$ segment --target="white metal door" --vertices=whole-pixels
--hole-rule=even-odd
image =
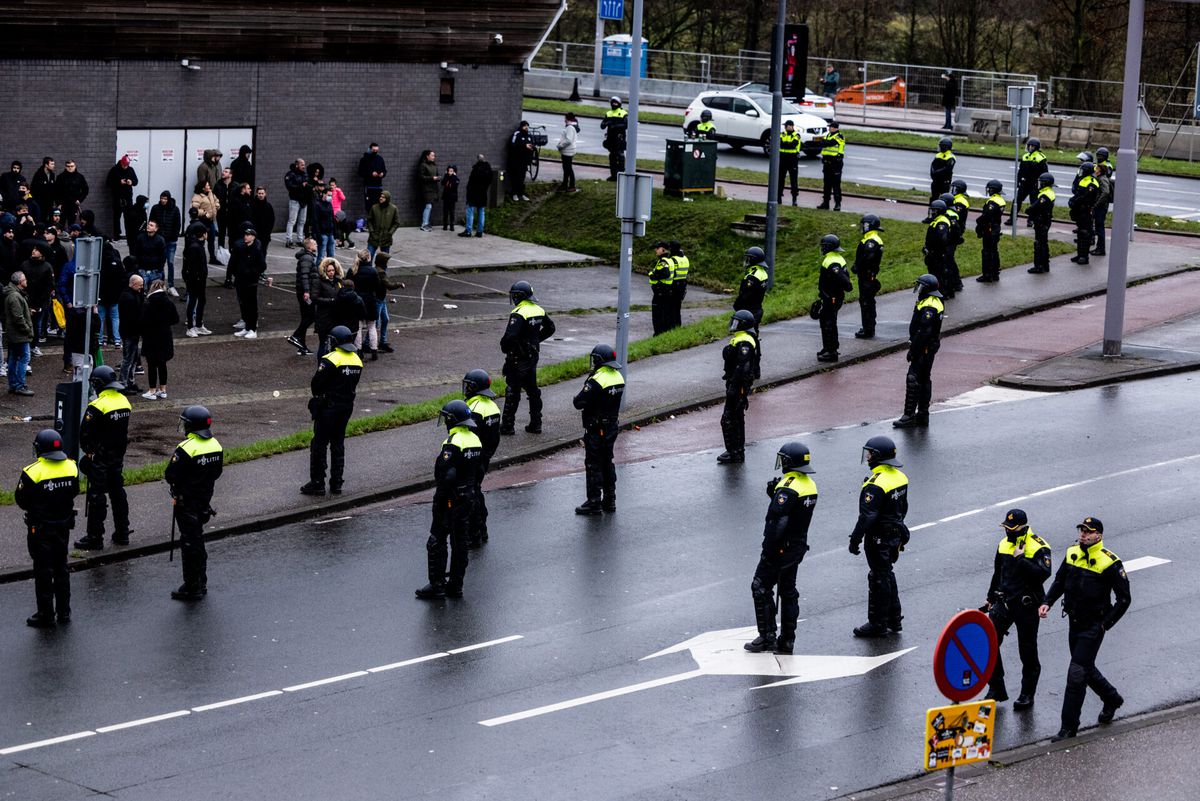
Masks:
[[[186,146],[187,156],[185,180],[189,182],[189,200],[196,181],[196,170],[203,160],[203,152],[207,149],[220,149],[220,129],[187,129],[186,134]]]
[[[141,181],[142,193],[148,196],[150,204],[157,203],[162,192],[169,191],[181,209],[186,209],[190,203],[191,187],[186,185],[185,142],[185,131],[181,129],[158,129],[150,131],[150,148],[146,161],[149,168],[149,175]]]
[[[253,128],[221,128],[219,132],[219,147],[222,151],[222,165],[228,168],[238,156],[241,145],[249,145],[253,150]]]

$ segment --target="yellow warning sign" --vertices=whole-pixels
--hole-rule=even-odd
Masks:
[[[994,737],[995,703],[992,699],[927,709],[925,727],[925,770],[931,771],[949,768],[989,759],[993,749]]]

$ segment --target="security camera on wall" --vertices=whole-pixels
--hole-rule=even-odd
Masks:
[[[190,59],[184,58],[180,60],[180,66],[185,69],[193,71],[198,71],[201,69],[199,65],[193,64]]]
[[[503,44],[504,39],[502,34],[496,33],[492,35],[492,42],[497,45]]]

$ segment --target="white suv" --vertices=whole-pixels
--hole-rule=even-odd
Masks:
[[[733,91],[707,91],[697,96],[687,108],[684,115],[684,133],[699,122],[702,111],[707,110],[712,113],[712,121],[716,129],[716,139],[738,149],[745,146],[759,146],[768,154],[778,134],[771,131],[772,96],[765,93]],[[827,122],[819,117],[803,112],[791,102],[783,100],[781,125],[791,119],[801,137],[801,145],[804,156],[815,157],[823,146],[820,142],[827,134]]]

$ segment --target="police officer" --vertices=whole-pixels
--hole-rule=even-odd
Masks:
[[[628,120],[628,112],[623,108],[621,99],[617,96],[612,96],[610,100],[610,110],[606,112],[600,124],[601,129],[605,131],[603,145],[609,152],[609,160],[610,176],[607,181],[616,181],[617,174],[625,169],[625,155]]]
[[[80,431],[80,445],[84,455],[78,468],[89,479],[86,500],[87,534],[75,542],[74,547],[83,550],[102,550],[108,498],[111,498],[114,527],[112,539],[114,545],[128,545],[130,532],[129,508],[123,480],[123,463],[128,441],[128,431],[131,415],[131,404],[123,393],[124,387],[111,366],[103,365],[94,368],[88,382],[98,395],[89,404],[82,420]]]
[[[1078,544],[1070,547],[1054,578],[1038,614],[1044,619],[1058,598],[1063,598],[1064,615],[1069,618],[1069,641],[1071,656],[1063,702],[1060,731],[1051,739],[1056,741],[1076,736],[1083,702],[1088,687],[1101,698],[1104,706],[1097,719],[1100,724],[1110,723],[1124,700],[1117,690],[1097,669],[1095,661],[1105,635],[1122,617],[1131,604],[1130,584],[1120,558],[1103,546],[1103,523],[1095,517],[1086,517],[1077,527],[1079,533]]]
[[[27,548],[33,563],[34,583],[37,611],[27,619],[27,625],[36,628],[53,628],[57,622],[68,623],[71,615],[69,573],[67,566],[67,545],[75,517],[73,502],[79,491],[78,468],[64,451],[60,435],[52,429],[44,429],[36,435],[32,446],[36,461],[22,469],[15,491],[15,503],[24,511],[27,530]]]
[[[1101,195],[1100,183],[1095,176],[1097,171],[1092,161],[1086,161],[1081,164],[1078,177],[1073,187],[1073,192],[1069,202],[1071,218],[1076,224],[1076,239],[1077,255],[1071,258],[1072,262],[1082,265],[1089,264],[1089,253],[1092,243],[1095,207]]]
[[[490,375],[484,369],[473,369],[465,374],[462,384],[462,393],[476,424],[475,431],[481,442],[482,454],[477,475],[476,490],[469,531],[469,548],[478,548],[488,541],[487,519],[488,515],[485,499],[482,489],[482,482],[498,447],[500,436],[499,431],[501,416],[500,409],[495,402],[496,394],[492,391]]]
[[[616,474],[613,462],[615,442],[619,432],[618,414],[620,410],[625,383],[615,349],[607,344],[598,344],[592,349],[589,359],[591,371],[583,387],[573,400],[573,406],[581,411],[584,430],[585,474],[587,500],[575,509],[577,515],[592,515],[616,511],[615,489]]]
[[[1028,212],[1028,216],[1034,228],[1034,264],[1026,271],[1033,274],[1049,273],[1049,261],[1048,232],[1052,223],[1055,197],[1054,186],[1055,180],[1052,174],[1045,172],[1038,179],[1038,193]]]
[[[716,141],[716,127],[712,120],[712,112],[705,108],[701,113],[699,122],[693,122],[690,126],[689,132],[692,137]]]
[[[931,182],[931,200],[936,199],[950,189],[956,159],[952,150],[953,140],[949,137],[942,137],[938,144],[938,151],[932,159],[930,170]]]
[[[514,283],[510,289],[509,298],[514,307],[511,311],[507,327],[499,344],[506,357],[502,372],[507,382],[500,432],[503,436],[515,434],[515,420],[523,390],[529,397],[530,422],[524,429],[530,433],[542,433],[542,401],[536,375],[541,343],[554,334],[555,326],[549,315],[537,303],[530,283],[522,280]]]
[[[821,301],[820,312],[818,317],[822,339],[822,350],[817,353],[818,362],[837,362],[839,357],[839,342],[837,326],[838,313],[844,302],[845,293],[853,289],[853,285],[848,273],[839,238],[833,234],[827,234],[820,240],[820,248],[823,258],[818,277],[818,295]]]
[[[1002,232],[1004,210],[1006,203],[1003,194],[1003,182],[993,178],[985,185],[988,196],[977,219],[975,233],[982,240],[981,251],[981,274],[976,280],[982,283],[998,282],[1000,278],[1000,260],[998,245]]]
[[[1046,156],[1041,150],[1040,140],[1032,137],[1027,140],[1026,152],[1022,154],[1019,165],[1017,179],[1018,183],[1016,195],[1007,224],[1011,225],[1014,221],[1014,217],[1020,213],[1022,203],[1027,199],[1034,200],[1039,188],[1038,179],[1046,172],[1045,166]],[[1032,227],[1033,223],[1031,218],[1027,218],[1027,227]]]
[[[961,288],[961,278],[956,258],[957,247],[963,243],[961,221],[954,200],[954,196],[950,193],[945,193],[938,198],[946,205],[945,216],[949,224],[947,243],[944,254],[942,274],[939,279],[942,291],[948,299],[953,298],[957,290]]]
[[[682,326],[681,308],[686,295],[690,270],[690,261],[678,240],[673,240],[669,242],[671,256],[673,261],[671,308],[671,327],[678,327]]]
[[[820,153],[822,161],[823,187],[823,202],[816,207],[820,209],[830,209],[830,199],[831,193],[834,199],[834,211],[840,211],[842,193],[841,182],[844,163],[845,143],[844,137],[840,132],[840,124],[834,120],[829,122],[829,132],[824,140],[825,144]]]
[[[918,294],[909,328],[909,350],[907,356],[909,365],[906,377],[906,385],[903,415],[892,424],[895,428],[924,427],[928,426],[932,390],[931,373],[935,356],[940,346],[940,332],[945,308],[936,276],[928,274],[919,277],[914,285],[914,291]]]
[[[960,178],[956,178],[951,181],[952,204],[954,210],[957,214],[959,219],[960,240],[969,220],[970,207],[970,201],[967,191],[967,182]]]
[[[750,312],[755,322],[754,328],[756,332],[763,316],[763,305],[768,277],[765,254],[762,248],[755,246],[747,249],[744,253],[744,264],[746,272],[739,286],[739,290],[733,305],[734,312],[745,310]]]
[[[717,458],[718,464],[744,463],[745,431],[745,412],[749,404],[748,398],[754,381],[760,376],[758,343],[755,334],[757,323],[753,314],[748,310],[743,309],[735,312],[731,319],[729,329],[732,335],[722,352],[724,366],[723,379],[726,385],[726,397],[721,422],[725,450]]]
[[[947,207],[944,201],[937,199],[930,203],[925,240],[923,249],[924,263],[930,273],[938,278],[939,285],[944,278],[946,270],[946,254],[952,238],[951,222],[947,216]]]
[[[1108,211],[1113,198],[1113,194],[1115,186],[1115,167],[1109,160],[1109,152],[1107,148],[1101,147],[1096,150],[1096,178],[1100,186],[1100,191],[1093,213],[1093,227],[1096,244],[1090,255],[1106,256],[1105,226]]]
[[[778,190],[777,202],[782,204],[784,188],[789,176],[791,181],[792,206],[798,206],[798,174],[799,156],[801,148],[801,137],[795,130],[794,122],[788,119],[784,124],[784,130],[780,133],[778,144],[780,160],[780,180]]]
[[[207,594],[207,556],[203,535],[203,526],[215,513],[211,506],[214,486],[223,471],[223,448],[212,433],[212,417],[206,407],[194,405],[186,408],[180,416],[180,427],[186,437],[177,447],[166,469],[165,479],[169,485],[174,504],[174,518],[178,526],[183,578],[183,584],[170,594],[173,599],[184,601],[198,600]]]
[[[468,405],[463,400],[451,400],[445,404],[439,413],[439,421],[444,421],[448,432],[435,464],[435,490],[431,531],[427,542],[428,584],[415,591],[416,598],[426,600],[462,597],[464,577],[468,563],[468,533],[478,478],[478,472],[483,455],[483,445],[475,432],[476,424]],[[449,570],[447,575],[448,540],[450,553]]]
[[[849,552],[857,556],[864,543],[868,568],[868,623],[853,629],[854,636],[869,638],[886,636],[889,632],[898,633],[902,630],[902,612],[893,567],[910,536],[904,521],[908,507],[908,480],[897,460],[895,443],[887,436],[875,436],[865,443],[862,458],[873,471],[864,482],[860,493],[858,521],[850,537]]]
[[[1037,611],[1044,599],[1043,585],[1052,573],[1051,548],[1029,528],[1026,512],[1015,508],[1007,512],[1001,525],[1005,533],[998,544],[986,607],[997,633],[997,660],[986,697],[1001,703],[1008,699],[1000,645],[1011,627],[1016,625],[1022,672],[1021,692],[1013,707],[1017,710],[1029,709],[1033,704],[1041,668],[1038,655],[1037,638],[1040,618]]]
[[[670,253],[670,247],[668,241],[660,240],[655,243],[655,253],[657,260],[649,272],[648,278],[652,294],[651,306],[653,331],[656,336],[672,328],[671,321],[672,315],[671,308],[673,300],[673,278],[675,263]]]
[[[861,239],[856,251],[854,264],[850,270],[858,276],[859,302],[863,326],[855,333],[855,338],[868,339],[875,337],[876,321],[876,306],[875,297],[882,288],[878,278],[884,246],[880,233],[883,231],[880,218],[874,214],[865,214],[860,218]]]
[[[797,569],[809,547],[807,543],[808,531],[818,497],[817,486],[809,476],[813,471],[809,448],[800,442],[788,442],[781,447],[776,456],[776,470],[782,470],[783,475],[767,482],[767,493],[771,500],[766,516],[760,558],[752,580],[751,590],[759,636],[743,646],[745,650],[755,653],[773,650],[777,654],[789,655],[793,653],[796,627],[799,613],[799,596],[796,584]],[[778,638],[776,634],[776,607],[774,595],[777,586],[779,595],[781,616]]]
[[[354,343],[354,335],[348,327],[339,325],[330,330],[330,348],[318,362],[317,369],[311,380],[312,397],[309,402],[309,410],[313,420],[313,436],[310,446],[310,481],[299,489],[305,495],[321,496],[325,494],[326,450],[329,451],[330,493],[339,495],[343,490],[345,455],[345,432],[353,411],[357,388],[363,369],[363,363]]]

